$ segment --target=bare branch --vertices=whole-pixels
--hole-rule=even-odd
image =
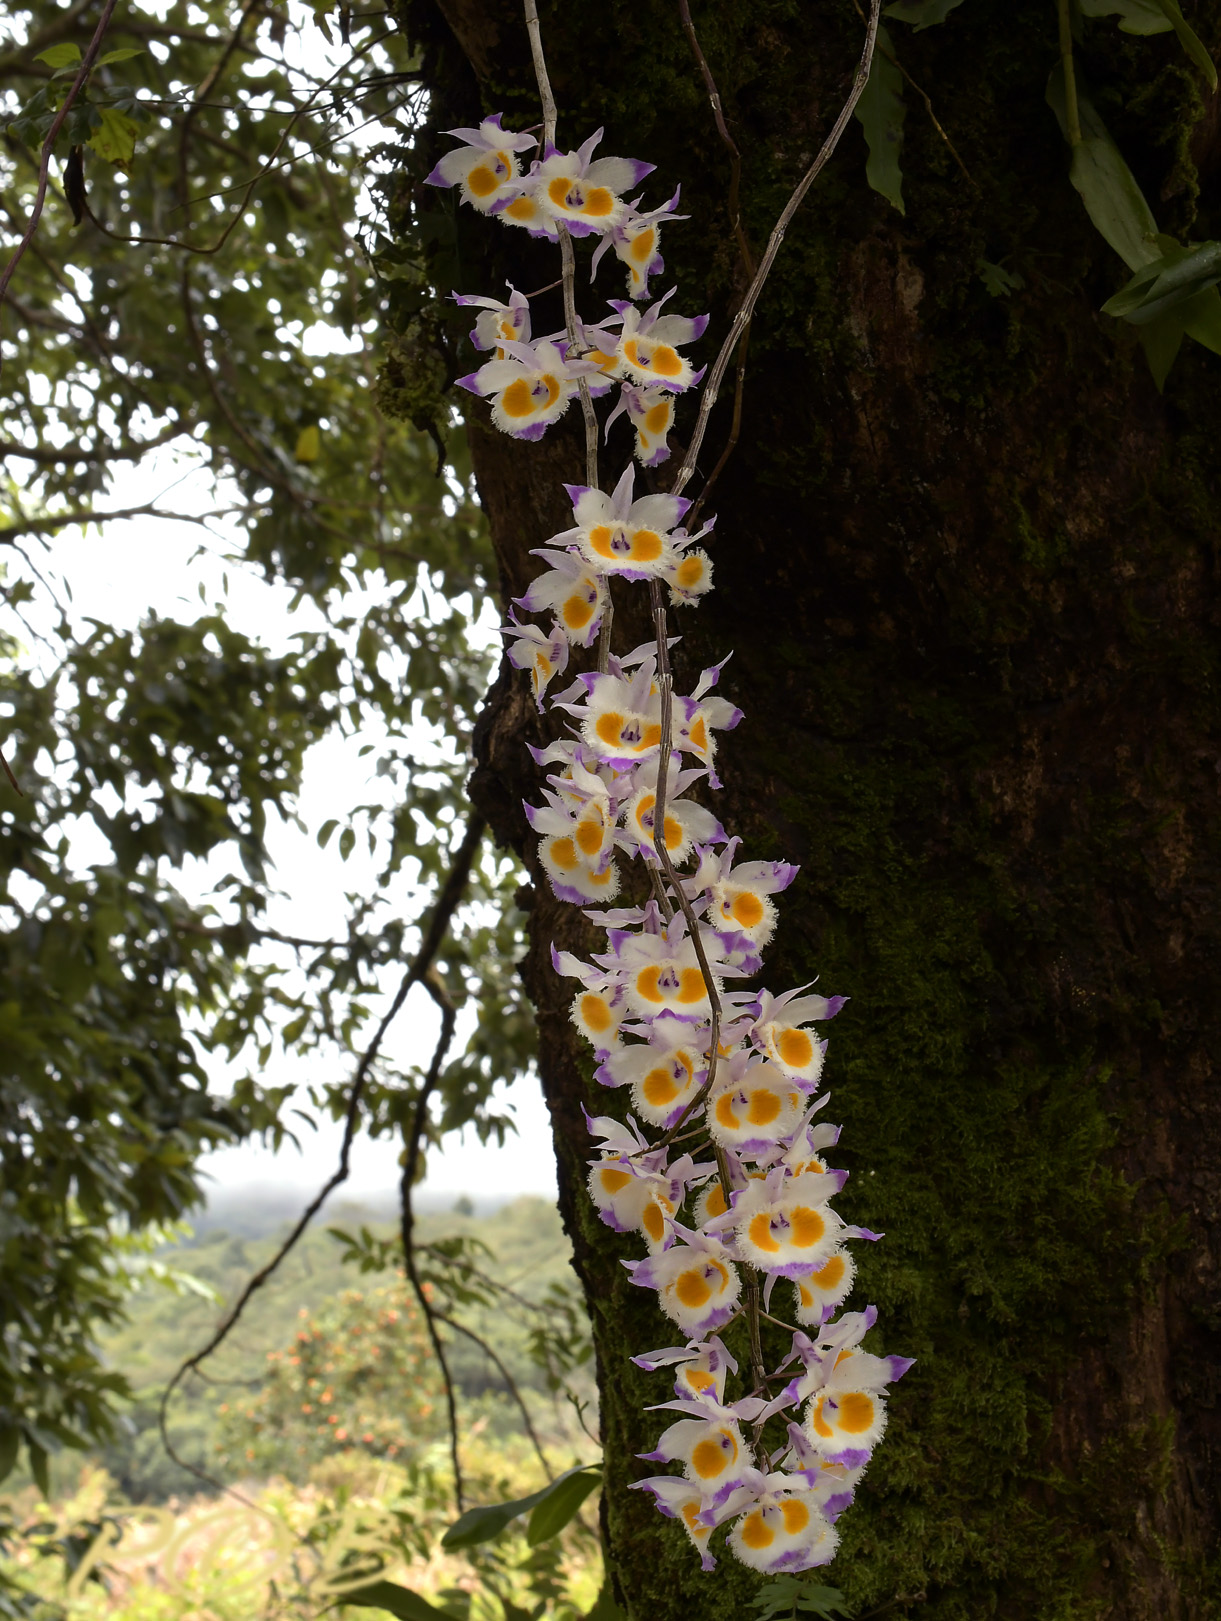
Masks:
[[[0,441],[0,457],[12,457],[27,460],[40,465],[71,465],[81,463],[107,463],[120,460],[133,461],[141,459],[146,453],[188,433],[191,427],[179,420],[145,441],[124,440],[108,448],[27,446],[14,441]],[[38,314],[23,308],[10,296],[9,305],[20,312],[22,319],[39,321]],[[49,320],[42,324],[53,324],[66,330],[77,330],[68,323]]]
[[[437,977],[430,974],[427,983],[430,993],[441,1008],[442,1018],[441,1030],[428,1073],[416,1101],[406,1139],[402,1175],[400,1184],[401,1238],[406,1272],[425,1319],[430,1340],[442,1374],[446,1397],[455,1498],[459,1515],[463,1512],[464,1495],[460,1456],[457,1411],[453,1379],[437,1328],[437,1318],[419,1274],[415,1257],[412,1191],[430,1098],[439,1081],[441,1067],[453,1036],[456,1017],[454,1006]]]
[[[18,536],[33,534],[53,534],[66,527],[149,516],[172,521],[188,523],[206,527],[210,520],[231,515],[245,508],[224,508],[194,515],[169,511],[150,503],[132,508],[104,510],[87,509],[29,520],[0,528],[0,544],[12,544]]]
[[[405,973],[392,1002],[360,1060],[351,1084],[338,1167],[309,1205],[270,1261],[251,1278],[205,1346],[184,1361],[177,1369],[162,1393],[158,1413],[158,1426],[162,1444],[169,1456],[181,1467],[209,1485],[222,1490],[229,1489],[195,1465],[184,1460],[169,1439],[167,1422],[169,1403],[180,1382],[218,1349],[239,1321],[249,1301],[282,1264],[328,1197],[349,1175],[351,1147],[358,1127],[364,1090],[386,1034],[404,1004],[411,989],[428,974],[466,889],[485,828],[483,817],[473,814],[440,893],[417,951]]]
[[[434,1309],[433,1316],[477,1344],[498,1370],[522,1417],[524,1427],[548,1481],[554,1480],[554,1473],[543,1449],[520,1389],[509,1370],[489,1343],[473,1330],[454,1318]]]

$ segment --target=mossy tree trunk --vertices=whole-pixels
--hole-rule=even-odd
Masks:
[[[717,488],[716,591],[680,624],[679,683],[734,649],[722,686],[747,715],[722,748],[720,813],[751,856],[800,861],[764,975],[774,991],[811,981],[853,998],[833,1027],[828,1073],[850,1181],[840,1207],[888,1237],[863,1255],[855,1303],[877,1302],[885,1348],[915,1356],[830,1575],[863,1610],[934,1617],[1204,1618],[1216,1572],[1219,1359],[1218,836],[1217,570],[1221,360],[1188,349],[1159,397],[1132,332],[1096,312],[1127,273],[1093,229],[1067,179],[1068,153],[1043,94],[1057,51],[1055,6],[968,0],[943,26],[893,40],[970,174],[967,180],[913,93],[908,93],[905,218],[865,185],[863,136],[855,124],[790,231],[752,332],[742,438]],[[604,1520],[617,1594],[633,1621],[739,1614],[753,1584],[730,1559],[703,1578],[683,1536],[627,1487],[656,1432],[665,1381],[637,1373],[627,1355],[676,1337],[619,1265],[624,1243],[594,1221],[582,1187],[588,1143],[580,1105],[623,1106],[595,1089],[548,947],[590,948],[587,926],[540,882],[520,804],[540,787],[524,745],[543,736],[522,676],[505,671],[489,698],[472,792],[499,835],[535,872],[525,983],[538,1010],[541,1075],[554,1120],[563,1209],[595,1325],[609,1481]],[[663,248],[683,313],[711,310],[708,359],[743,285],[726,213],[729,168],[673,3],[554,0],[542,12],[564,146],[606,124],[605,150],[657,162],[650,202],[680,184],[688,223],[669,227]],[[756,250],[842,102],[860,46],[861,23],[848,0],[702,0],[695,19],[743,156],[744,223]],[[1093,23],[1080,62],[1166,230],[1221,237],[1219,115],[1172,41],[1121,35]],[[402,20],[422,48],[434,130],[503,110],[516,128],[539,119],[519,7],[510,0],[410,0]],[[528,552],[571,521],[559,483],[582,477],[576,412],[536,448],[497,436],[474,408],[470,439],[508,597],[522,593],[539,566]],[[464,212],[417,183],[445,143],[427,135],[398,198],[405,237],[420,231],[437,285],[472,292],[542,288],[559,274],[552,251]],[[464,372],[463,321],[432,312],[432,329]],[[983,258],[1022,278],[1009,297],[991,297],[978,272]],[[1208,45],[1221,46],[1221,2],[1201,0],[1193,19]],[[617,265],[606,264],[584,310],[623,294]],[[555,293],[536,301],[536,334],[562,325]],[[729,430],[723,401],[707,445],[706,473]],[[625,611],[616,645],[648,635]],[[618,475],[627,436],[612,438],[605,465]]]

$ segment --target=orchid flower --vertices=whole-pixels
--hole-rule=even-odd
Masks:
[[[442,187],[460,186],[463,200],[482,212],[489,212],[513,195],[513,184],[521,171],[517,155],[538,145],[535,137],[506,131],[502,127],[502,113],[488,116],[477,128],[458,128],[445,132],[460,139],[464,144],[443,156],[425,180],[426,184]]]
[[[528,299],[514,289],[510,289],[510,299],[507,303],[491,298],[473,295],[453,295],[457,305],[478,307],[482,310],[470,335],[473,346],[481,350],[497,349],[497,359],[505,359],[504,344],[510,342],[529,344],[531,337],[531,321]]]
[[[670,776],[665,811],[664,846],[672,862],[681,863],[696,844],[710,845],[724,841],[727,836],[714,814],[705,807],[680,797],[685,789],[707,774],[698,770],[677,772]],[[624,807],[624,831],[615,840],[621,847],[651,862],[657,859],[654,841],[658,770],[655,762],[639,767],[635,777],[640,785]]]
[[[555,631],[549,636],[536,626],[513,622],[500,632],[510,639],[505,653],[509,661],[515,668],[530,671],[534,698],[541,712],[543,695],[553,675],[563,672],[567,664],[569,650],[567,640],[561,632]]]
[[[593,569],[579,555],[549,548],[538,548],[531,554],[543,557],[553,564],[552,568],[535,579],[523,597],[515,599],[518,606],[531,613],[554,612],[558,624],[571,644],[590,647],[597,634],[608,598],[604,575]]]
[[[800,1114],[801,1094],[788,1078],[767,1061],[752,1061],[739,1068],[731,1063],[723,1079],[719,1079],[709,1100],[709,1129],[716,1143],[742,1154],[765,1152],[792,1129]]]
[[[622,194],[653,172],[654,166],[634,160],[617,158],[593,159],[592,155],[604,132],[601,128],[576,150],[563,153],[549,144],[523,184],[548,219],[565,224],[574,236],[606,233],[622,221],[627,209]]]
[[[507,340],[499,345],[505,357],[485,363],[475,372],[456,380],[458,385],[480,395],[492,397],[492,421],[497,428],[520,439],[536,440],[561,416],[576,393],[580,377],[598,368],[580,359],[568,360],[562,348],[550,339],[530,344]]]
[[[665,269],[659,246],[661,222],[667,219],[682,220],[689,216],[675,214],[681,192],[677,188],[672,197],[659,208],[643,213],[638,212],[635,204],[628,205],[620,221],[602,238],[594,252],[591,263],[591,280],[606,250],[611,249],[627,268],[629,296],[634,300],[647,297],[649,279]]]
[[[741,1278],[725,1246],[707,1235],[679,1227],[672,1220],[668,1225],[686,1240],[638,1262],[622,1262],[636,1285],[657,1290],[661,1308],[684,1331],[704,1336],[723,1326],[733,1315],[741,1290]]]
[[[619,402],[607,417],[606,430],[622,414],[626,414],[636,432],[634,456],[644,466],[655,467],[667,460],[670,454],[667,436],[674,423],[674,394],[660,387],[640,387],[625,380],[621,388]],[[613,359],[616,370],[622,370],[617,348]],[[675,559],[676,569],[682,560]]]
[[[633,500],[635,469],[630,463],[611,495],[581,486],[565,486],[573,504],[576,527],[556,539],[573,541],[588,561],[604,572],[635,580],[665,573],[675,555],[669,535],[691,503],[670,495],[646,495]]]
[[[677,346],[695,341],[702,335],[707,325],[707,315],[692,319],[661,313],[665,303],[673,294],[673,290],[643,312],[632,302],[609,301],[622,318],[618,351],[629,378],[640,387],[652,386],[680,393],[699,381],[704,372],[695,373],[690,362],[679,354]]]

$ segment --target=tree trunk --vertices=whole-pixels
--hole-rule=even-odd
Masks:
[[[866,1250],[851,1305],[877,1302],[884,1348],[915,1357],[828,1576],[865,1612],[943,1617],[1199,1619],[1211,1610],[1220,1481],[1217,1346],[1221,1112],[1212,1083],[1218,1044],[1217,514],[1221,360],[1189,345],[1159,397],[1131,329],[1096,313],[1127,273],[1093,228],[1067,178],[1068,152],[1043,94],[1058,53],[1056,9],[971,0],[940,27],[891,35],[971,178],[908,90],[905,217],[867,187],[857,124],[792,224],[751,333],[741,439],[716,487],[715,592],[681,620],[677,689],[733,648],[722,686],[747,717],[721,747],[718,813],[750,857],[800,861],[763,977],[774,992],[810,981],[853,998],[833,1027],[827,1074],[851,1179],[838,1207],[887,1238]],[[681,1531],[625,1485],[642,1474],[669,1386],[626,1360],[676,1336],[618,1263],[635,1248],[597,1223],[583,1187],[589,1144],[580,1106],[622,1114],[623,1098],[597,1089],[548,948],[590,949],[593,931],[540,877],[520,802],[539,797],[527,744],[544,735],[521,674],[502,670],[478,736],[474,799],[534,875],[525,984],[538,1010],[541,1076],[554,1121],[562,1206],[595,1328],[608,1473],[603,1525],[618,1598],[633,1621],[687,1621],[710,1598],[721,1615],[740,1614],[754,1580],[729,1558],[704,1577]],[[565,148],[605,123],[604,151],[655,161],[649,207],[681,185],[686,223],[668,226],[663,247],[678,310],[714,316],[699,359],[712,359],[744,282],[726,208],[730,166],[674,5],[552,0],[542,22]],[[694,18],[742,155],[743,220],[755,253],[842,104],[861,46],[862,22],[841,0],[700,0]],[[1168,36],[1134,40],[1093,22],[1079,61],[1166,231],[1218,237],[1219,111]],[[408,0],[405,23],[422,50],[434,131],[503,111],[514,128],[539,122],[521,10],[509,0]],[[560,482],[583,477],[576,410],[536,448],[496,435],[478,406],[469,413],[473,459],[509,598],[539,571],[528,551],[571,522]],[[558,276],[556,253],[417,184],[446,143],[427,133],[398,200],[441,292],[542,288]],[[586,314],[625,294],[617,261],[578,292]],[[640,586],[615,627],[619,649],[647,638]],[[729,432],[732,386],[716,410],[701,468],[706,477]],[[1193,21],[1208,45],[1221,43],[1221,2],[1201,0]],[[1003,264],[1023,285],[991,297],[979,261]],[[536,334],[563,325],[555,293],[535,302]],[[603,465],[612,480],[626,463],[629,438],[613,435]]]

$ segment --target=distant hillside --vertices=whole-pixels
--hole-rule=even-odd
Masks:
[[[210,1194],[205,1208],[190,1218],[197,1239],[221,1227],[239,1237],[256,1239],[268,1236],[295,1222],[312,1199],[309,1191],[272,1185],[260,1188],[219,1188]],[[391,1191],[357,1198],[348,1188],[341,1185],[316,1220],[318,1225],[368,1224],[386,1227],[395,1224],[398,1218],[397,1196]],[[415,1207],[421,1214],[433,1216],[452,1212],[456,1204],[469,1205],[477,1217],[490,1216],[514,1201],[511,1196],[482,1198],[474,1194],[459,1200],[452,1194],[430,1194],[425,1188],[415,1195]]]
[[[250,1276],[269,1260],[300,1206],[257,1190],[215,1200],[184,1242],[162,1252],[157,1259],[212,1288],[220,1303],[151,1282],[132,1297],[127,1323],[103,1342],[109,1361],[126,1375],[137,1393],[124,1435],[106,1448],[101,1458],[131,1501],[150,1501],[199,1491],[199,1482],[166,1457],[155,1426],[160,1392],[181,1362],[204,1343]],[[170,1431],[183,1455],[202,1465],[208,1462],[219,1400],[258,1389],[269,1352],[288,1347],[304,1313],[314,1313],[349,1289],[369,1290],[387,1281],[386,1275],[363,1274],[342,1262],[342,1248],[325,1229],[332,1226],[354,1231],[364,1223],[381,1237],[395,1233],[394,1211],[348,1201],[328,1209],[254,1298],[223,1348],[207,1365],[208,1382],[198,1380],[174,1398]],[[504,1204],[486,1200],[483,1214],[469,1200],[445,1201],[449,1209],[425,1209],[418,1227],[421,1242],[460,1234],[479,1240],[493,1252],[488,1268],[527,1299],[540,1299],[552,1285],[576,1286],[556,1207],[541,1198],[523,1198]],[[531,1390],[544,1417],[549,1404],[542,1377],[527,1355],[525,1335],[498,1311],[475,1306],[461,1312],[467,1324],[492,1341],[519,1383]],[[455,1377],[465,1402],[477,1404],[496,1426],[521,1427],[516,1411],[499,1404],[503,1383],[476,1347],[459,1338],[451,1348]],[[71,1479],[79,1462],[67,1456],[60,1461],[59,1478]]]

